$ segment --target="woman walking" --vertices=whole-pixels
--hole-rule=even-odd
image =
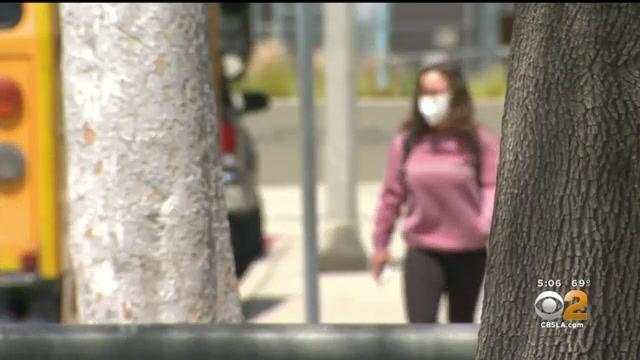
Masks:
[[[418,76],[411,114],[390,145],[375,223],[372,269],[375,278],[379,277],[390,257],[388,247],[396,222],[404,208],[404,237],[408,247],[404,268],[404,287],[406,309],[410,323],[435,323],[441,294],[446,291],[449,296],[449,322],[471,322],[484,274],[487,240],[491,224],[499,150],[497,140],[475,122],[471,98],[460,70],[452,64],[446,63],[431,66],[422,70]]]

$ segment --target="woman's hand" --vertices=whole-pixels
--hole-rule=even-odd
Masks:
[[[372,260],[372,271],[374,279],[378,280],[384,269],[385,265],[389,262],[390,258],[389,250],[379,250],[374,253]]]

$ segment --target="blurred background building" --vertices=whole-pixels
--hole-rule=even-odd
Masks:
[[[475,62],[488,52],[495,56],[505,55],[510,38],[513,9],[513,3],[357,3],[355,16],[358,29],[358,48],[361,58],[376,55],[386,45],[388,51],[398,61],[406,63],[418,63],[428,51],[439,50],[449,50],[459,54],[471,62]],[[248,3],[250,30],[255,41],[259,41],[271,38],[280,39],[294,54],[295,44],[295,8],[286,3]],[[315,12],[314,30],[316,46],[320,47],[322,43],[322,4],[313,4]]]
[[[508,52],[513,16],[513,3],[356,3],[354,14],[354,21],[356,25],[357,59],[361,71],[358,75],[358,94],[365,96],[407,96],[411,89],[415,70],[432,54],[445,52],[454,58],[460,60],[468,77],[503,78],[507,76],[504,67],[498,70],[497,65],[503,64]],[[247,60],[251,57],[252,49],[263,45],[262,55],[252,61],[245,87],[262,89],[274,96],[292,96],[295,92],[295,80],[286,80],[287,75],[295,77],[292,65],[296,51],[295,34],[295,7],[287,3],[228,3],[223,5],[229,14],[221,28],[229,34],[241,31],[249,34],[245,43],[231,42],[222,45],[223,49],[240,54]],[[316,63],[319,76],[323,70],[322,43],[323,3],[311,4],[313,12],[313,45],[317,50]],[[269,82],[255,77],[277,78],[283,83],[277,88],[262,83]],[[499,89],[488,89],[485,80],[481,90],[472,84],[472,93],[499,92]],[[255,66],[268,74],[256,74]],[[322,94],[322,81],[318,80],[318,89]],[[280,64],[271,66],[263,64],[270,61]],[[282,68],[290,67],[289,72]],[[270,60],[260,59],[266,57]]]

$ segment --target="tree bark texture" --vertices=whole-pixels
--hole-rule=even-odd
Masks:
[[[75,274],[79,322],[86,323],[113,323],[240,322],[241,316],[222,187],[222,178],[218,152],[206,6],[201,4],[61,4],[62,54],[66,156],[68,164],[66,184],[68,195],[67,236],[73,270]]]
[[[640,355],[640,23],[640,6],[633,4],[517,4],[503,128],[496,205],[490,242],[484,304],[477,359],[639,359]],[[534,309],[534,301],[541,291],[552,290],[563,296],[572,288],[571,280],[590,280],[590,285],[581,289],[588,295],[588,318],[581,329],[542,328]],[[562,281],[560,287],[537,287],[537,279]]]

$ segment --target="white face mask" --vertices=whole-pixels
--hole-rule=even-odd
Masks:
[[[424,95],[418,98],[418,108],[426,123],[431,126],[436,126],[444,120],[449,108],[451,98],[451,94],[445,94],[432,96],[430,95]]]

